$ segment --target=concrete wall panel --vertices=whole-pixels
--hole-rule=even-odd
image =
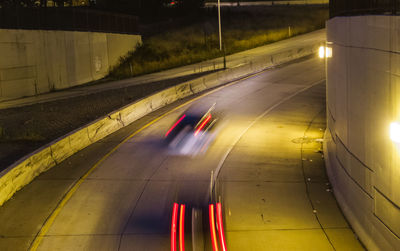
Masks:
[[[400,16],[394,16],[391,20],[391,28],[392,26],[391,33],[391,51],[395,52],[400,53]]]
[[[68,79],[70,86],[75,86],[83,82],[89,82],[92,80],[91,67],[91,57],[89,42],[89,37],[88,33],[84,32],[74,32],[65,34],[66,50],[67,73]]]
[[[348,46],[352,45],[351,46],[363,48],[373,48],[388,51],[390,50],[390,40],[391,20],[383,16],[370,16],[367,21],[363,16],[359,16],[348,19],[349,24],[348,28],[349,38],[349,42]]]
[[[1,43],[0,46],[1,53],[0,62],[0,67],[5,68],[11,68],[20,66],[24,65],[28,63],[27,52],[28,44],[26,43]]]
[[[133,51],[136,47],[137,45],[141,43],[141,41],[140,37],[136,36],[129,36],[118,34],[106,34],[107,38],[108,54],[108,58],[109,66],[111,67],[117,64],[122,56],[125,56],[127,52],[126,48],[129,48],[128,51]]]
[[[327,77],[326,86],[326,99],[330,101],[328,102],[327,103],[327,110],[330,111],[332,117],[334,118],[336,115],[336,84],[335,84],[338,80],[337,74],[333,74],[332,76]],[[327,72],[334,72],[334,71],[338,66],[339,62],[338,61],[335,56],[335,58],[328,58],[327,60],[326,67]],[[331,47],[333,52],[338,50],[336,49]],[[329,83],[328,81],[329,78]]]
[[[58,34],[58,32],[52,31],[44,32],[43,40],[43,48],[46,48],[43,52],[44,57],[42,66],[46,77],[43,81],[43,89],[40,90],[39,93],[43,93],[48,92],[49,88],[51,90],[59,89],[68,88],[69,86],[67,79],[66,63],[67,61],[66,55],[68,51],[60,48],[66,48],[65,37],[63,34]],[[51,60],[45,60],[47,59],[53,59]]]
[[[332,114],[337,122],[335,125],[336,134],[339,135],[342,141],[347,143],[348,139],[347,127],[348,121],[347,119],[348,115],[348,108],[347,110],[348,102],[348,89],[347,80],[348,76],[346,68],[347,64],[346,60],[348,57],[349,50],[343,49],[333,48],[338,57],[332,57],[333,67],[333,72],[341,72],[338,74],[333,74],[329,81],[331,82],[329,89],[334,89],[335,105],[334,103],[335,109],[332,109]]]
[[[91,71],[93,79],[98,79],[108,74],[108,66],[109,64],[108,59],[107,36],[103,33],[89,33],[89,37],[91,58]],[[126,48],[122,48],[125,49],[119,53],[122,55],[126,54]]]
[[[342,45],[348,45],[349,38],[349,34],[348,30],[349,20],[347,19],[336,19],[335,22],[327,22],[326,26],[327,28],[327,41],[335,44]]]
[[[348,43],[345,44],[345,46],[354,45],[358,47],[366,47],[366,43],[365,39],[367,36],[367,26],[364,18],[361,16],[357,17],[357,16],[351,19],[347,19],[348,23],[348,29],[345,29],[341,31],[344,32],[348,33],[349,38]],[[346,30],[348,31],[350,32],[346,32]],[[343,27],[342,25],[339,26]]]
[[[349,105],[347,109],[349,113],[348,122],[349,139],[348,146],[351,151],[368,166],[374,169],[376,165],[384,165],[387,158],[386,151],[381,151],[380,145],[382,140],[387,139],[387,118],[390,111],[389,106],[389,99],[386,97],[390,96],[389,85],[390,81],[389,66],[389,53],[382,52],[374,50],[366,50],[358,48],[351,48],[351,53],[349,69]]]
[[[46,55],[44,52],[42,48],[45,48],[46,44],[45,41],[46,33],[44,32],[37,32],[32,35],[36,37],[36,42],[33,44],[34,46],[33,50],[29,50],[28,52],[34,60],[34,64],[36,65],[37,71],[37,87],[36,85],[37,94],[45,93],[51,91],[55,88],[49,85],[52,82],[49,78],[47,66],[49,63],[47,62]],[[7,99],[7,95],[3,95],[6,97]]]
[[[352,132],[348,136],[348,142],[344,142],[350,151],[359,159],[365,160],[365,153],[364,149],[365,143],[365,134],[367,123],[367,113],[362,111],[366,111],[368,108],[366,103],[361,101],[366,101],[367,95],[367,80],[365,74],[366,69],[364,64],[358,64],[358,60],[362,61],[362,62],[366,60],[366,56],[360,48],[349,49],[350,53],[347,59],[348,63],[348,100],[349,100],[348,104],[344,109],[348,110],[348,118],[341,118],[347,120],[348,127],[345,129]],[[346,122],[337,118],[337,124],[345,124]],[[340,95],[341,90],[337,95]]]
[[[33,79],[19,79],[21,80],[1,81],[1,87],[2,93],[6,93],[10,98],[16,98],[26,96],[31,96],[36,94],[36,88],[35,90],[36,85],[36,81]]]
[[[110,68],[116,64],[120,57],[135,49],[136,44],[141,43],[141,37],[137,35],[113,34],[85,32],[55,31],[27,30],[0,30],[0,71],[0,86],[1,92],[0,100],[5,100],[25,96],[29,96],[67,88],[85,83],[102,78],[108,74]],[[35,69],[35,72],[26,73],[28,68]],[[15,81],[19,82],[14,86],[7,81]],[[36,85],[32,93],[32,80]],[[22,84],[21,79],[26,79],[26,85]],[[10,79],[11,75],[18,76],[18,78]]]
[[[370,196],[372,197],[374,196],[373,187],[372,183],[373,171],[371,170],[352,155],[350,153],[345,147],[341,141],[336,141],[336,157],[340,164],[349,175],[349,176],[353,178],[355,183],[360,186],[361,189]]]
[[[375,191],[375,215],[392,231],[394,235],[399,236],[400,236],[400,207],[389,200],[380,192],[376,190]]]

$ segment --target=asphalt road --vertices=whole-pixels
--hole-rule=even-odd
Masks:
[[[325,174],[321,148],[321,141],[325,127],[325,90],[323,61],[312,58],[267,71],[197,97],[194,102],[198,104],[217,103],[217,112],[221,114],[220,131],[206,153],[195,157],[170,155],[160,143],[166,131],[186,108],[188,99],[155,112],[80,152],[39,177],[19,192],[0,209],[0,250],[25,250],[37,246],[39,250],[169,250],[172,208],[174,202],[186,205],[185,236],[185,250],[191,250],[194,245],[200,250],[211,250],[209,234],[207,230],[208,216],[207,207],[210,197],[210,181],[212,170],[216,181],[213,199],[222,202],[228,250],[363,250],[337,206]],[[192,244],[192,228],[191,218],[196,218],[194,240]],[[131,134],[123,144],[118,144]]]

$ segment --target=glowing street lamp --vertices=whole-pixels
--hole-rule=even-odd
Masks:
[[[392,122],[390,125],[390,139],[394,142],[396,143],[400,143],[400,123],[398,122]]]
[[[320,46],[318,51],[319,57],[320,58],[331,58],[332,56],[332,48],[330,47]]]

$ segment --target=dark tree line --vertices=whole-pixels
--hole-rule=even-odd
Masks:
[[[0,0],[0,6],[5,7],[15,6],[28,7],[46,7],[47,3],[47,1],[45,0]],[[68,1],[59,0],[55,0],[54,3],[57,6],[64,6],[64,3],[68,4],[72,4],[72,1],[66,0]]]
[[[47,7],[49,6],[60,7],[81,6],[82,1],[72,0],[51,0],[53,1],[47,0],[0,0],[0,7],[26,7],[30,8]],[[95,6],[96,4],[96,0],[83,0],[85,6]]]
[[[204,0],[85,0],[85,6],[111,11],[124,12],[134,14],[150,14],[152,13],[157,14],[161,11],[167,11],[172,8],[187,11],[198,9],[204,4]],[[60,7],[69,6],[80,6],[79,1],[73,0],[51,0],[53,1],[45,0],[0,0],[0,6],[3,7],[13,6],[30,7],[46,7],[50,5],[48,3],[52,2],[52,6]]]
[[[140,16],[151,16],[156,17],[159,15],[164,15],[170,13],[189,13],[199,9],[204,5],[204,0],[97,0],[96,2],[97,8],[108,10],[133,14]]]

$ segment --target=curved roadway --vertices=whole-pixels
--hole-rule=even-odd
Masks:
[[[212,199],[222,202],[228,250],[362,250],[361,246],[338,209],[325,174],[320,140],[325,129],[325,90],[323,61],[315,58],[309,58],[267,71],[196,97],[196,101],[187,99],[153,113],[82,151],[40,176],[18,193],[0,209],[0,250],[26,250],[30,248],[41,250],[169,250],[172,208],[174,202],[186,205],[185,250],[211,250],[210,239],[207,229],[208,218],[207,205],[209,200],[211,175],[214,174],[216,190]],[[164,134],[187,106],[184,102],[217,103],[217,112],[221,113],[220,130],[206,154],[194,157],[170,155],[160,144]],[[191,218],[196,219],[192,227]],[[123,143],[119,143],[130,135]]]

